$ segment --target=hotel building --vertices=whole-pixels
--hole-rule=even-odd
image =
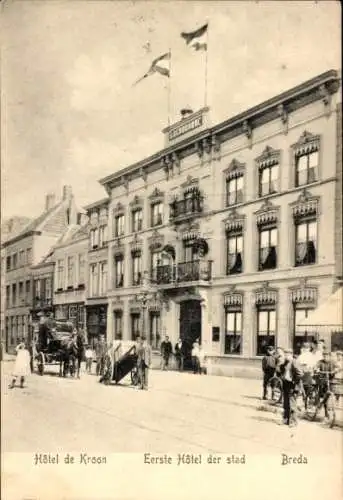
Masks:
[[[318,332],[303,332],[296,327],[309,312],[328,299],[339,281],[342,228],[337,212],[342,205],[341,188],[337,184],[342,177],[342,165],[338,153],[341,147],[339,78],[337,71],[331,70],[218,125],[210,127],[208,108],[183,116],[182,120],[164,130],[165,146],[163,150],[100,181],[110,197],[108,208],[108,276],[109,282],[107,324],[109,337],[133,339],[143,328],[154,347],[158,347],[161,336],[167,333],[174,343],[180,336],[190,343],[199,337],[211,362],[211,372],[219,374],[241,373],[249,364],[260,368],[260,359],[267,345],[299,348],[304,338],[314,338]]]

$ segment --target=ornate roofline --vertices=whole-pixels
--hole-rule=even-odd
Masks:
[[[251,108],[246,111],[226,120],[215,126],[204,130],[175,144],[163,149],[152,155],[136,163],[126,167],[114,173],[99,180],[99,183],[104,186],[108,193],[110,191],[112,182],[118,185],[128,181],[130,177],[137,177],[141,176],[141,168],[150,166],[156,164],[156,168],[161,168],[161,159],[168,155],[181,151],[205,139],[207,143],[214,147],[213,144],[221,144],[220,134],[225,134],[230,130],[237,129],[239,134],[246,133],[251,137],[254,127],[259,125],[263,116],[269,121],[279,118],[283,121],[285,120],[285,113],[289,113],[304,106],[309,102],[320,100],[327,106],[328,98],[339,89],[339,73],[335,70],[330,70],[270,99],[265,101],[258,105]],[[280,107],[282,104],[282,113],[280,113]]]

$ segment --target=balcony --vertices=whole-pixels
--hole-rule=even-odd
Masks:
[[[210,281],[212,278],[212,261],[206,260],[198,260],[196,261],[186,262],[170,265],[157,266],[152,272],[151,281],[158,285],[165,285],[201,281]]]
[[[36,297],[34,300],[33,307],[36,309],[40,309],[53,306],[52,305],[52,299],[50,298],[44,299]]]
[[[198,194],[192,197],[173,201],[170,205],[170,220],[174,222],[182,220],[188,219],[199,214],[203,212],[203,205],[204,197]]]

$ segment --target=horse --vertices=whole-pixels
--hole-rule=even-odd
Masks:
[[[59,360],[60,366],[59,376],[67,377],[68,371],[71,376],[75,376],[76,372],[76,368],[78,356],[78,350],[77,346],[73,340],[66,339],[61,341],[61,346],[58,353]]]

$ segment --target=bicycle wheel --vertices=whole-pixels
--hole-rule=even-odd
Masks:
[[[305,407],[305,412],[307,417],[311,420],[315,420],[315,419],[317,415],[317,409],[318,397],[317,392],[315,388],[312,388],[312,389],[308,391],[305,397],[306,398]]]
[[[272,381],[271,385],[272,391],[272,401],[275,403],[281,403],[282,399],[282,383],[280,379],[276,378],[275,377]]]
[[[335,410],[335,398],[333,394],[331,393],[330,393],[327,400],[326,404],[327,410],[327,414],[328,424],[331,429],[334,426],[335,422],[336,415]]]
[[[139,376],[138,371],[135,367],[131,372],[131,379],[132,385],[137,386],[139,382]]]

